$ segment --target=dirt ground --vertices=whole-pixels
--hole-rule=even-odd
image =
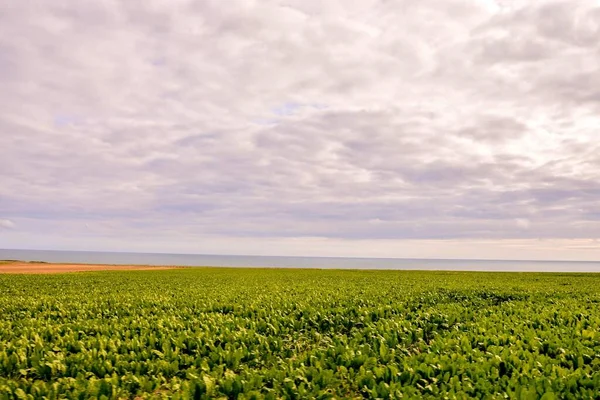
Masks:
[[[102,265],[80,264],[65,264],[43,263],[13,262],[0,262],[0,273],[27,274],[50,274],[74,272],[99,271],[112,270],[159,270],[180,268],[184,267],[170,266],[152,266],[130,265]]]

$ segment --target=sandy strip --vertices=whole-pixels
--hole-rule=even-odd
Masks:
[[[0,263],[0,273],[25,274],[50,274],[74,272],[99,271],[114,270],[160,270],[181,268],[185,267],[171,266],[155,266],[133,265],[103,265],[81,264],[65,264],[43,263],[13,262],[9,263]]]

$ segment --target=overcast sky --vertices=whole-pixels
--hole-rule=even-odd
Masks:
[[[237,254],[570,259],[600,259],[600,83],[600,1],[387,0],[202,0],[2,1],[0,13],[0,248],[144,251]]]

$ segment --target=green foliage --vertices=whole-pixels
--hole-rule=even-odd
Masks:
[[[600,391],[600,275],[587,274],[473,273],[449,272],[231,269],[200,268],[180,270],[104,272],[55,275],[0,275],[0,399],[63,398],[227,398],[236,399],[317,398],[505,398],[524,399],[595,398]]]

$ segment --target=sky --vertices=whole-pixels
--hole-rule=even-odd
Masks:
[[[600,1],[388,0],[129,0],[125,1],[29,0],[0,3],[0,248],[283,255],[515,259],[600,260],[600,14]]]

